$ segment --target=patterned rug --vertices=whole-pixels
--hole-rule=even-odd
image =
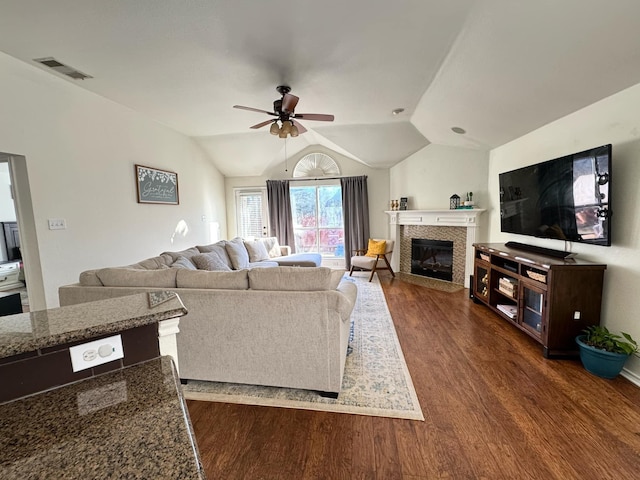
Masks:
[[[199,381],[191,381],[182,387],[186,399],[315,410],[418,420],[424,420],[419,403],[377,275],[372,282],[368,282],[368,272],[354,272],[353,277],[345,277],[355,282],[358,288],[358,295],[352,316],[352,330],[341,391],[337,399],[324,398],[315,392],[295,389]]]

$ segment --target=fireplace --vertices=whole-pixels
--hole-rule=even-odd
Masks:
[[[411,238],[411,273],[414,274],[447,281],[453,281],[453,241]]]
[[[469,287],[469,276],[473,274],[474,262],[474,255],[473,244],[478,236],[479,217],[486,210],[474,208],[475,209],[441,210],[422,210],[388,211],[390,222],[390,238],[397,242],[392,257],[391,264],[395,271],[411,276],[411,239],[416,238],[453,241],[454,245],[453,254],[453,278],[452,283]]]

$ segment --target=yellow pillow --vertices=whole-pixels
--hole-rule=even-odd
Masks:
[[[379,254],[382,255],[386,252],[386,240],[375,240],[369,239],[368,248],[366,256],[375,257]]]

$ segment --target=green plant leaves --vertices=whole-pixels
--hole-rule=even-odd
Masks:
[[[612,333],[604,326],[594,325],[584,330],[585,336],[584,343],[596,348],[610,352],[631,355],[635,355],[639,356],[639,348],[637,342],[627,333],[621,332],[622,336]]]

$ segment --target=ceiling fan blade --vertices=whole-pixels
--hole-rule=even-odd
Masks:
[[[293,95],[287,93],[287,94],[283,95],[282,104],[282,111],[288,113],[293,113],[297,104],[299,100],[299,97]]]
[[[299,134],[302,134],[306,132],[307,130],[304,126],[295,120],[294,119],[290,119],[292,122],[298,129]]]
[[[254,125],[249,128],[253,129],[258,129],[270,124],[273,123],[273,120],[268,120],[255,125]]]
[[[274,112],[270,112],[265,110],[249,107],[237,105],[234,105],[233,108],[257,112],[261,113],[265,113],[273,116],[277,116]]]
[[[307,120],[324,121],[334,121],[334,115],[326,114],[297,114],[296,112],[295,117],[297,119]]]

